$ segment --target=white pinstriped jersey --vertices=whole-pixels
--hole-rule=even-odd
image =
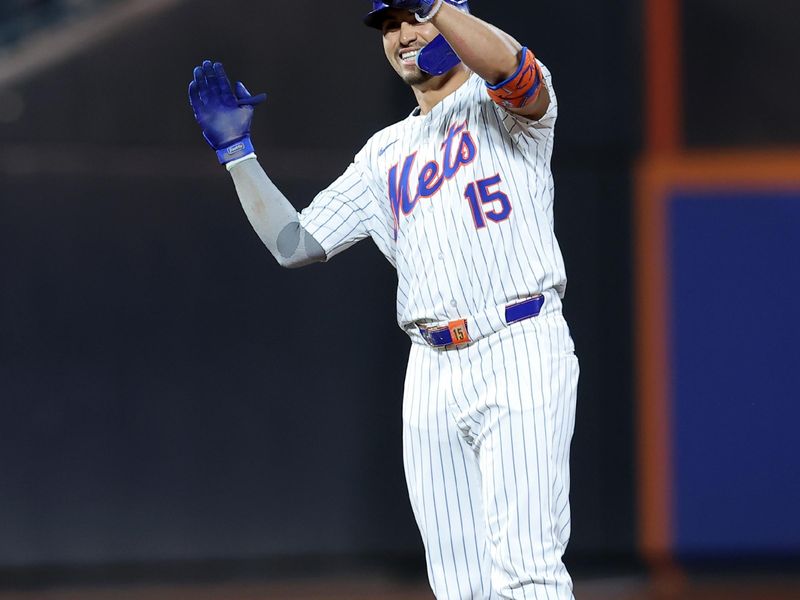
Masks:
[[[557,104],[549,72],[542,67],[552,102],[543,118],[535,122],[510,114],[490,100],[482,80],[475,75],[423,117],[416,113],[372,136],[343,175],[301,212],[300,222],[331,257],[369,235],[398,272],[397,319],[413,340],[406,376],[403,406],[403,456],[410,501],[425,546],[429,580],[437,599],[574,600],[571,579],[562,559],[570,533],[569,488],[569,446],[573,431],[579,366],[559,301],[567,284],[562,257],[553,229],[553,181],[550,169]],[[466,317],[472,343],[443,349],[426,345],[415,323],[441,324]],[[545,296],[545,304],[536,317],[508,324],[503,305],[539,293]]]
[[[300,215],[301,225],[322,245],[328,259],[369,235],[398,273],[397,319],[400,326],[409,330],[412,323],[446,322],[553,288],[563,297],[566,280],[564,264],[553,226],[553,180],[550,167],[558,105],[548,69],[541,65],[550,94],[550,106],[543,118],[534,122],[505,111],[489,98],[483,81],[475,75],[425,115],[414,114],[372,136],[343,175],[319,195]]]

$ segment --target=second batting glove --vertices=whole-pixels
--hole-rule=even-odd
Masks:
[[[205,139],[216,152],[220,163],[224,164],[243,157],[255,151],[250,140],[250,126],[255,106],[266,100],[266,93],[252,96],[241,82],[237,82],[235,92],[232,88],[221,63],[207,60],[200,66],[195,67],[189,89],[190,104]]]

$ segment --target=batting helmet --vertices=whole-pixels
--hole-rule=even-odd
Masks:
[[[364,23],[369,26],[374,28],[381,29],[383,21],[390,6],[384,2],[373,0],[373,10],[365,16]],[[468,0],[443,0],[446,2],[466,12],[469,12]]]

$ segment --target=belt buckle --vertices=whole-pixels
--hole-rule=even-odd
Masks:
[[[418,325],[418,329],[421,335],[428,345],[435,348],[445,348],[467,344],[472,341],[469,336],[467,323],[467,319],[460,319],[449,322],[445,325],[430,327],[422,325]],[[434,335],[439,338],[434,340]],[[443,340],[441,336],[445,336]]]
[[[461,320],[450,321],[448,324],[448,329],[451,335],[452,345],[457,346],[467,344],[471,341],[468,331],[467,323],[467,319],[459,319]]]

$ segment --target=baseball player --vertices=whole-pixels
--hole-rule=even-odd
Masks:
[[[412,508],[424,542],[430,583],[437,599],[514,599],[567,600],[573,598],[571,579],[561,559],[570,535],[568,458],[574,424],[578,363],[561,304],[567,278],[553,226],[554,186],[550,168],[557,105],[550,74],[530,50],[505,33],[470,14],[466,0],[391,0],[374,3],[364,23],[379,30],[388,62],[413,91],[418,105],[408,117],[372,136],[343,173],[299,214],[265,174],[256,158],[249,133],[253,109],[265,96],[252,96],[241,82],[232,87],[220,63],[206,61],[196,68],[189,90],[191,105],[205,137],[231,175],[244,210],[257,234],[282,266],[295,267],[328,260],[360,240],[370,236],[397,272],[397,321],[412,341],[405,382],[403,412],[404,465]]]

